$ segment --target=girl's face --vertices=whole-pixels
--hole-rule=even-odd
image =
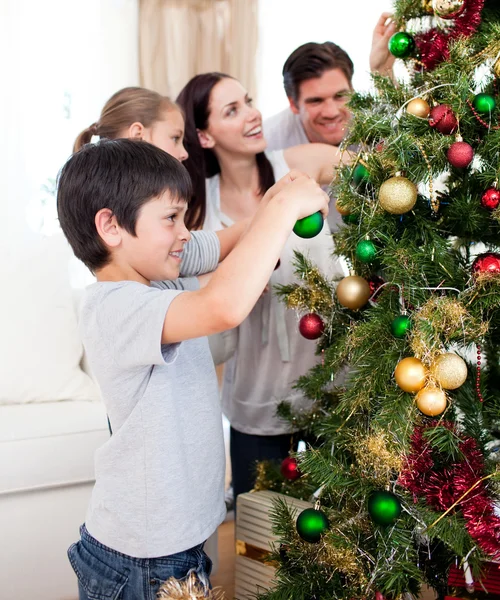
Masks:
[[[224,78],[213,87],[210,95],[208,127],[205,132],[200,132],[200,141],[204,147],[212,147],[217,154],[217,150],[229,152],[232,154],[255,155],[265,150],[267,145],[262,132],[262,117],[260,112],[252,106],[252,101],[244,87],[236,80],[229,78]]]
[[[184,120],[182,114],[177,110],[169,110],[162,113],[162,119],[155,122],[149,127],[145,128],[142,136],[144,140],[160,148],[181,162],[188,158],[188,154],[183,145],[184,131]]]

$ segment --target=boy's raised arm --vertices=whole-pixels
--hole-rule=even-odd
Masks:
[[[325,216],[328,211],[328,197],[311,178],[303,175],[291,182],[289,175],[276,184],[278,191],[274,190],[268,195],[252,221],[246,234],[219,267],[205,287],[197,291],[180,294],[172,302],[166,314],[162,335],[162,343],[172,343],[216,333],[238,326],[248,315],[260,296],[274,269],[282,248],[287,240],[296,221],[320,210]]]

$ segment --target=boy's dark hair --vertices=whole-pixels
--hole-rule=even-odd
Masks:
[[[325,71],[336,69],[340,69],[346,77],[351,87],[354,68],[352,61],[346,52],[335,43],[327,41],[323,43],[310,42],[302,45],[292,52],[285,63],[282,72],[285,91],[288,97],[292,98],[296,104],[298,101],[300,84],[304,81],[314,78],[321,77]]]
[[[75,254],[93,273],[107,264],[110,259],[109,251],[96,230],[95,214],[105,208],[111,210],[119,225],[134,236],[139,212],[142,206],[150,200],[168,191],[174,199],[187,201],[191,196],[191,182],[187,170],[174,158],[162,150],[142,140],[121,139],[100,141],[96,144],[88,144],[71,156],[58,175],[57,208],[60,225]]]

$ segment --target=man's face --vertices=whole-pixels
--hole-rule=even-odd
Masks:
[[[300,84],[298,101],[295,103],[293,99],[289,98],[290,105],[292,112],[299,115],[307,136],[310,142],[320,142],[338,146],[344,138],[351,116],[346,104],[349,95],[352,91],[351,85],[343,72],[337,68],[325,72],[319,77],[304,81]]]

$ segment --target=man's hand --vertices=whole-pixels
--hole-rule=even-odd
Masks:
[[[392,69],[396,58],[391,54],[388,48],[388,43],[391,37],[396,31],[396,27],[392,18],[392,14],[388,12],[384,12],[380,17],[373,32],[372,45],[369,62],[371,72],[387,76],[392,76]]]

